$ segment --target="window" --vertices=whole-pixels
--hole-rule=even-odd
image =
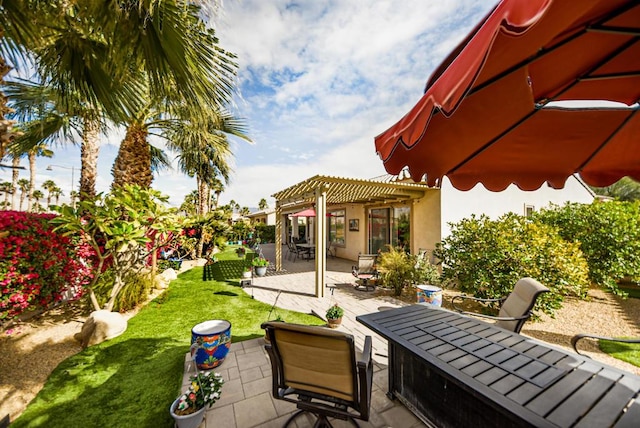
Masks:
[[[536,208],[532,205],[525,205],[524,208],[524,213],[525,217],[529,217],[534,214],[535,209]]]
[[[404,248],[408,251],[410,247],[410,207],[398,207],[396,208],[384,208],[370,209],[369,214],[369,252],[373,253],[386,250],[387,245]]]
[[[328,217],[329,241],[339,245],[345,245],[345,210],[336,210],[334,211],[329,211],[330,217]]]

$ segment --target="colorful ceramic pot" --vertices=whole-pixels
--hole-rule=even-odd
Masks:
[[[442,304],[442,289],[436,286],[430,285],[417,285],[417,303],[424,303],[440,307]]]
[[[191,350],[191,354],[199,370],[208,370],[219,366],[224,360],[229,351],[231,344],[231,322],[224,320],[209,320],[196,325],[192,329]]]

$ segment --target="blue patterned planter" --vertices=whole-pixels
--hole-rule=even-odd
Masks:
[[[226,320],[209,320],[196,325],[192,329],[191,350],[191,354],[199,370],[208,370],[219,366],[224,360],[229,351],[231,344],[231,323]]]

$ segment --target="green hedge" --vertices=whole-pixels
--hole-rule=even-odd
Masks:
[[[579,245],[589,265],[589,277],[592,282],[598,285],[607,287],[614,292],[622,294],[619,289],[617,282],[625,277],[629,277],[636,280],[640,277],[640,202],[629,202],[609,201],[590,204],[567,204],[563,206],[541,211],[534,216],[537,221],[556,227],[563,238],[568,241]]]
[[[479,217],[474,216],[451,225],[451,234],[437,246],[435,254],[443,263],[443,280],[456,286],[463,292],[483,298],[498,298],[507,295],[513,288],[518,279],[525,277],[533,277],[550,288],[551,292],[543,294],[537,301],[534,311],[540,311],[553,315],[554,311],[560,308],[565,295],[584,296],[589,285],[587,263],[578,245],[562,239],[557,229],[548,225],[531,221],[514,214],[507,214],[494,221],[483,215]]]

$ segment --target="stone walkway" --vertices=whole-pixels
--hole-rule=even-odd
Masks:
[[[245,291],[256,299],[281,308],[316,314],[323,318],[327,308],[337,302],[345,309],[342,324],[338,329],[354,336],[357,347],[362,348],[364,337],[368,335],[372,337],[374,365],[374,374],[370,420],[366,422],[358,421],[361,427],[419,427],[426,426],[397,400],[392,401],[386,396],[387,386],[387,342],[355,320],[356,316],[407,304],[392,298],[374,297],[374,293],[355,288],[351,268],[353,262],[330,257],[327,261],[326,285],[335,286],[333,294],[327,289],[324,298],[315,298],[314,262],[302,260],[284,260],[283,265],[286,274],[269,271],[266,277],[253,278],[252,287],[245,287]],[[232,344],[230,352],[217,371],[221,373],[225,380],[222,397],[213,407],[206,412],[205,420],[200,428],[226,428],[281,427],[290,415],[296,410],[294,404],[274,399],[271,394],[271,366],[264,347],[264,340],[260,338]],[[194,368],[187,353],[185,360],[184,387]],[[263,254],[269,260],[274,261],[274,244],[262,246]],[[303,416],[297,419],[298,427],[310,426]],[[344,421],[334,420],[334,426],[339,427],[353,426]]]

